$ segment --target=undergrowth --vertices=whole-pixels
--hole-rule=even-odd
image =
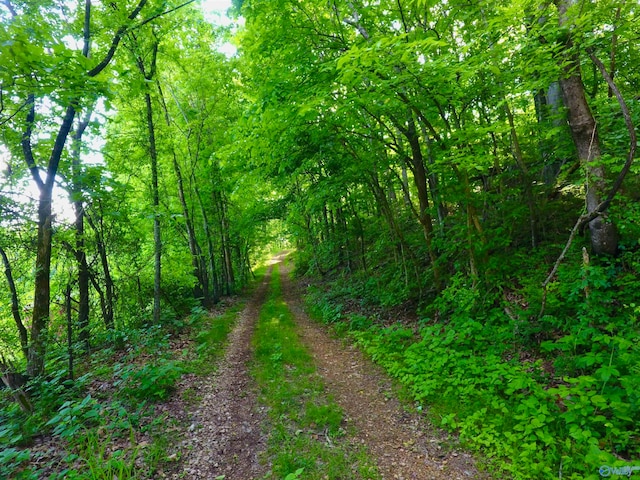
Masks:
[[[540,295],[540,280],[534,273],[538,259],[519,259],[522,276],[512,283],[493,286],[493,294],[459,276],[423,311],[423,318],[416,323],[383,324],[361,313],[345,311],[344,300],[349,298],[348,287],[343,286],[337,291],[310,288],[308,303],[315,316],[349,336],[410,391],[413,398],[442,427],[457,432],[461,441],[490,459],[494,469],[517,479],[596,479],[613,472],[631,472],[640,457],[640,352],[639,305],[634,296],[639,289],[636,255],[629,254],[618,259],[584,265],[564,264],[549,291],[548,304],[544,317],[537,318]]]
[[[268,406],[271,431],[268,454],[272,469],[267,478],[340,479],[345,478],[379,479],[376,468],[361,448],[353,449],[347,444],[342,412],[340,408],[326,392],[309,353],[299,340],[292,315],[280,295],[279,270],[274,266],[269,297],[261,311],[253,342],[255,349],[255,362],[252,373],[260,389],[260,401]]]
[[[0,392],[0,446],[0,478],[15,479],[119,479],[158,478],[171,464],[170,452],[175,446],[175,441],[167,437],[172,426],[166,416],[156,414],[156,403],[169,399],[180,377],[187,372],[203,375],[212,373],[241,305],[235,304],[218,317],[212,317],[203,309],[195,307],[190,315],[169,325],[155,325],[106,333],[107,338],[95,338],[95,343],[105,345],[75,366],[79,377],[70,381],[64,350],[53,351],[49,363],[52,372],[47,378],[32,382],[27,388],[33,403],[34,413],[24,413],[5,391]],[[32,445],[36,436],[51,436],[56,451],[47,453]],[[195,347],[176,351],[171,342],[192,337]]]

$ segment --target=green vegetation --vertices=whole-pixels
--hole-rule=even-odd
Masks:
[[[379,478],[374,464],[360,446],[349,445],[340,408],[326,392],[308,351],[299,341],[292,315],[280,294],[279,272],[276,266],[273,270],[269,297],[260,313],[259,321],[253,341],[255,349],[255,364],[251,370],[260,390],[260,401],[269,407],[270,432],[268,454],[272,469],[268,478],[280,479],[285,478],[326,479],[354,478],[373,479]]]
[[[495,296],[478,297],[478,290],[462,282],[453,283],[429,306],[417,324],[383,322],[356,312],[343,312],[346,301],[361,291],[353,282],[336,284],[328,292],[318,288],[311,289],[309,303],[317,316],[351,338],[407,388],[413,398],[435,423],[458,433],[462,442],[493,459],[494,466],[516,478],[558,478],[593,479],[600,478],[599,469],[602,465],[628,467],[640,453],[640,346],[636,307],[633,303],[633,293],[617,283],[630,280],[620,273],[631,259],[628,253],[619,260],[584,267],[577,278],[569,278],[570,266],[563,268],[549,300],[553,305],[542,319],[532,320],[526,292],[535,291],[534,285],[526,285],[510,294],[519,297],[520,308]],[[536,272],[535,259],[527,259],[530,275]]]
[[[53,472],[49,478],[96,479],[119,479],[154,478],[158,472],[171,467],[171,450],[176,442],[170,438],[172,425],[167,417],[156,413],[156,403],[166,399],[173,392],[176,382],[185,371],[207,376],[212,373],[242,304],[236,303],[215,318],[198,307],[182,321],[173,334],[167,334],[164,327],[154,326],[126,331],[127,349],[106,348],[93,352],[91,359],[77,366],[87,371],[72,382],[67,377],[68,372],[62,367],[52,378],[28,386],[35,414],[26,414],[15,404],[8,403],[7,392],[3,392],[3,406],[0,421],[0,443],[7,446],[0,455],[0,474],[1,478],[40,479],[45,472]],[[33,435],[49,434],[55,439],[56,449],[51,455],[38,462],[39,468],[32,467],[39,454],[29,448]],[[192,346],[181,350],[172,347],[172,342],[185,342],[190,336],[194,341]]]
[[[117,449],[147,430],[154,437],[153,403],[168,398],[183,372],[209,373],[213,345],[220,345],[232,322],[231,317],[214,326],[189,322],[250,282],[253,267],[270,247],[296,248],[296,272],[321,285],[316,308],[342,331],[347,331],[450,428],[516,476],[545,478],[594,476],[599,462],[621,466],[639,457],[640,215],[636,125],[640,122],[640,28],[638,3],[609,0],[468,0],[234,0],[231,14],[244,19],[228,29],[209,24],[196,2],[177,0],[68,1],[2,0],[0,10],[0,374],[11,389],[0,392],[2,467],[27,477],[38,464],[28,451],[43,433],[71,443],[68,471],[100,440],[115,444],[98,455],[107,475],[126,475],[139,456],[161,463],[163,446]],[[314,398],[301,401],[295,421],[307,426],[326,417],[329,432],[339,415]],[[192,327],[199,351],[170,356],[172,335]],[[307,476],[312,466],[290,465],[277,474]],[[286,346],[280,341],[267,346],[275,367]],[[229,57],[218,49],[230,39],[239,50]]]

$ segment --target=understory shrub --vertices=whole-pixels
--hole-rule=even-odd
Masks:
[[[422,410],[428,411],[436,423],[457,433],[462,442],[479,451],[498,469],[517,479],[596,479],[614,471],[627,472],[640,457],[640,355],[639,302],[634,297],[639,290],[637,253],[627,253],[615,261],[607,260],[579,265],[563,265],[558,272],[558,280],[550,284],[546,312],[538,319],[539,306],[530,309],[526,292],[541,290],[536,275],[522,276],[522,284],[514,283],[502,288],[517,300],[517,304],[507,303],[506,294],[490,294],[455,274],[447,287],[423,312],[431,314],[416,324],[381,325],[371,318],[342,313],[341,304],[352,301],[345,295],[311,289],[308,299],[314,314],[340,331],[348,333],[371,357],[404,385]]]
[[[445,332],[441,325],[424,326],[417,340],[410,329],[373,327],[351,333],[359,345],[393,376],[409,388],[415,400],[422,405],[433,405],[440,414],[442,426],[458,431],[462,441],[482,450],[487,456],[500,458],[500,467],[512,473],[515,478],[557,478],[558,472],[563,470],[565,478],[599,478],[598,470],[601,465],[623,466],[640,453],[640,406],[637,393],[638,375],[622,375],[608,364],[598,367],[594,374],[551,379],[545,370],[543,359],[523,363],[516,358],[505,359],[507,348],[497,341],[496,329],[484,329],[482,322],[470,320],[459,326],[448,326]]]

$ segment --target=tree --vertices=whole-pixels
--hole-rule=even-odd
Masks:
[[[9,46],[13,59],[11,84],[15,88],[14,94],[23,96],[25,100],[21,110],[27,111],[21,126],[21,144],[24,161],[39,192],[37,222],[38,234],[34,289],[33,318],[31,322],[29,356],[26,373],[34,377],[43,374],[47,340],[46,331],[50,315],[50,284],[52,245],[52,212],[53,190],[61,163],[65,158],[65,144],[72,131],[75,114],[86,107],[86,99],[94,100],[104,89],[102,74],[112,61],[122,39],[127,32],[151,21],[164,12],[163,6],[151,4],[154,9],[145,20],[136,21],[149,1],[145,0],[118,8],[103,6],[97,9],[98,17],[94,17],[91,1],[86,0],[70,18],[83,20],[76,22],[52,12],[53,3],[44,1],[20,7],[4,2],[11,16],[7,33],[14,37]],[[37,107],[46,97],[51,104],[45,115],[59,115],[58,130],[53,136],[53,144],[49,145],[40,140]],[[81,39],[78,50],[64,44],[65,35]],[[25,87],[18,87],[17,78],[23,79]],[[23,42],[28,31],[31,37],[28,43]],[[98,23],[101,28],[93,28]]]
[[[156,129],[154,121],[153,108],[150,85],[154,80],[156,73],[159,42],[154,33],[154,37],[151,41],[150,52],[151,59],[149,65],[145,65],[145,58],[149,53],[140,51],[143,48],[135,35],[131,35],[131,49],[134,54],[137,67],[144,80],[144,91],[146,122],[148,133],[148,147],[151,169],[151,187],[153,216],[154,260],[154,285],[153,320],[155,324],[160,324],[161,304],[161,279],[162,251],[160,216],[160,198],[158,182],[158,157],[156,139]]]
[[[572,34],[572,27],[574,8],[578,3],[573,0],[558,0],[556,4],[559,12],[559,25],[568,31],[565,40],[564,63],[564,76],[560,81],[567,110],[568,120],[572,136],[579,158],[585,169],[587,178],[586,187],[586,208],[588,214],[596,213],[599,206],[606,195],[606,175],[602,160],[602,150],[596,121],[588,104],[582,79],[579,53]],[[616,226],[603,211],[589,222],[592,250],[598,254],[616,255],[619,239]]]

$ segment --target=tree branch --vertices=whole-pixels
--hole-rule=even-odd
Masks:
[[[111,46],[102,61],[87,73],[89,77],[95,77],[107,67],[111,61],[123,36],[126,34],[129,29],[128,25],[122,25],[118,30],[112,40]],[[130,20],[134,20],[146,4],[148,0],[141,0],[136,7],[127,18]]]
[[[169,14],[199,0],[189,0],[178,6],[163,12],[159,13],[148,18],[142,21],[138,24],[132,27],[131,27],[130,31],[137,29],[141,27],[162,16]]]
[[[70,105],[67,108],[61,125],[55,140],[54,145],[49,160],[47,171],[47,178],[44,187],[49,188],[53,188],[59,164],[68,135],[72,128],[73,122],[76,112],[75,106],[77,101],[72,100]]]
[[[84,17],[83,38],[83,47],[82,54],[85,58],[89,58],[90,47],[91,33],[90,29],[91,7],[91,0],[85,0],[85,13]]]
[[[0,246],[0,256],[3,262],[5,270],[5,274],[9,287],[11,295],[11,310],[18,330],[22,351],[26,359],[28,356],[28,334],[21,317],[20,312],[19,298],[13,276],[11,265],[7,255],[2,246]]]
[[[637,137],[629,109],[621,93],[612,78],[607,72],[602,62],[596,57],[591,48],[587,48],[586,50],[590,57],[601,73],[608,85],[610,89],[616,97],[621,109],[630,138],[630,145],[629,150],[625,164],[618,176],[613,186],[606,199],[598,205],[595,212],[602,213],[607,209],[621,186],[625,177],[629,171],[635,157],[635,153],[637,148]]]
[[[0,122],[0,126],[1,126],[7,123],[13,119],[17,114],[21,112],[23,108],[29,104],[29,103],[28,99],[27,101],[23,102],[23,104],[18,107],[16,111],[1,121]],[[3,96],[1,88],[0,91],[0,113],[4,110],[3,104]]]
[[[352,19],[344,18],[343,21],[348,24],[356,28],[363,38],[368,41],[370,39],[370,35],[366,29],[360,22],[361,17],[359,13],[351,1],[348,4],[352,12]]]
[[[15,18],[17,15],[17,13],[10,1],[11,0],[3,0],[3,4],[6,6],[9,11],[11,15],[11,16]]]
[[[34,94],[29,94],[25,105],[29,108],[26,119],[26,124],[25,129],[22,135],[21,143],[24,156],[28,167],[31,172],[33,178],[39,189],[44,188],[44,183],[40,175],[40,172],[35,160],[33,153],[31,142],[33,127],[35,120],[35,98]]]

